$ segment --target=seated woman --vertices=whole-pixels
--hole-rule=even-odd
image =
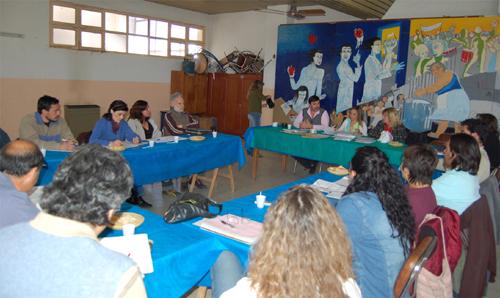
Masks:
[[[388,131],[392,136],[394,141],[396,141],[404,143],[406,139],[408,133],[406,127],[401,123],[398,112],[395,108],[386,108],[383,112],[383,121],[379,121],[374,128],[369,130],[368,135],[374,138],[380,138],[382,131]]]
[[[129,118],[127,122],[132,131],[142,139],[140,140],[153,139],[163,136],[155,122],[151,116],[151,110],[149,105],[147,101],[141,100],[137,100],[131,108]]]
[[[500,142],[498,126],[498,120],[494,115],[486,113],[477,114],[477,118],[484,124],[487,126],[488,133],[484,142],[483,141],[484,148],[487,152],[490,163],[491,170],[500,167]]]
[[[346,297],[361,297],[360,291],[353,278],[351,248],[344,231],[344,226],[334,209],[330,205],[325,197],[318,191],[306,186],[297,186],[282,194],[278,201],[270,207],[264,221],[262,237],[253,248],[249,264],[248,276],[243,278],[237,282],[236,286],[223,293],[221,297]],[[216,284],[214,284],[214,297],[218,297]]]
[[[480,198],[479,189],[479,181],[477,174],[479,167],[481,156],[478,143],[472,136],[460,133],[452,135],[444,151],[444,166],[447,171],[441,176],[433,181],[432,187],[437,199],[437,204],[453,209],[461,214],[474,202]]]
[[[349,109],[347,113],[348,116],[337,131],[349,133],[356,135],[360,135],[365,136],[367,135],[367,127],[365,122],[361,120],[361,115],[358,109],[359,108],[354,107],[354,108]]]
[[[347,234],[351,241],[353,252],[353,269],[363,297],[393,297],[393,287],[401,267],[409,253],[415,234],[415,224],[411,208],[398,173],[389,163],[386,154],[374,147],[362,147],[357,150],[351,162],[350,176],[352,180],[343,197],[336,207],[337,211],[347,228]]]
[[[132,131],[124,119],[128,111],[128,107],[126,103],[120,100],[115,100],[110,105],[106,114],[99,120],[97,122],[93,130],[89,140],[89,144],[99,144],[105,146],[122,146],[124,141],[128,141],[136,144],[140,142],[139,136]]]
[[[427,213],[432,213],[437,206],[436,198],[431,186],[432,182],[432,175],[437,163],[437,158],[435,150],[430,145],[424,144],[410,146],[405,150],[401,167],[402,176],[408,183],[406,190],[407,196],[412,209],[417,227],[422,221]]]

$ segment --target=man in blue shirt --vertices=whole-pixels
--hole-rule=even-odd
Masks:
[[[37,182],[41,168],[44,162],[43,155],[35,144],[29,141],[21,140],[16,140],[6,145],[0,152],[0,228],[21,222],[25,222],[33,219],[39,210],[30,200],[27,194]]]

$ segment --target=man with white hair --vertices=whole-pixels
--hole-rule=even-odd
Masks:
[[[199,121],[184,111],[184,100],[181,93],[175,91],[170,97],[170,109],[165,115],[165,126],[163,129],[163,135],[180,135],[186,133],[186,129],[193,128],[199,128]]]

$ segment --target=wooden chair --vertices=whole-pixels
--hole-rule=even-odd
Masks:
[[[194,174],[192,177],[191,183],[189,187],[189,192],[193,192],[195,185],[197,179],[210,183],[208,195],[209,198],[212,198],[213,190],[214,190],[217,177],[220,176],[229,179],[231,190],[233,193],[235,190],[234,178],[233,176],[232,165],[228,165],[227,167],[228,171],[228,174],[220,174],[219,171],[220,167],[213,170],[213,173],[211,178],[198,175],[199,174]]]
[[[421,269],[427,260],[433,252],[436,246],[437,242],[437,236],[426,236],[420,241],[414,250],[407,259],[403,265],[401,269],[394,285],[394,295],[396,298],[403,297],[407,292],[416,280]]]

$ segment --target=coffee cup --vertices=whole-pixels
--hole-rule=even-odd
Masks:
[[[287,129],[292,129],[292,125],[290,124],[288,124],[287,127]]]
[[[123,225],[122,229],[123,233],[123,236],[131,236],[135,234],[135,225],[130,223],[128,224]]]
[[[178,136],[174,136],[174,142],[177,143],[179,142],[179,137]]]
[[[256,196],[256,203],[257,207],[261,209],[262,208],[264,207],[266,199],[266,196],[261,194],[260,194]]]
[[[217,136],[217,131],[213,131],[212,134],[213,138],[216,138]]]
[[[278,127],[278,122],[273,122],[272,125],[274,127]]]
[[[313,128],[314,129],[310,129],[310,133],[314,134],[318,131],[317,130]]]
[[[154,147],[155,143],[154,140],[149,140],[149,147]]]

